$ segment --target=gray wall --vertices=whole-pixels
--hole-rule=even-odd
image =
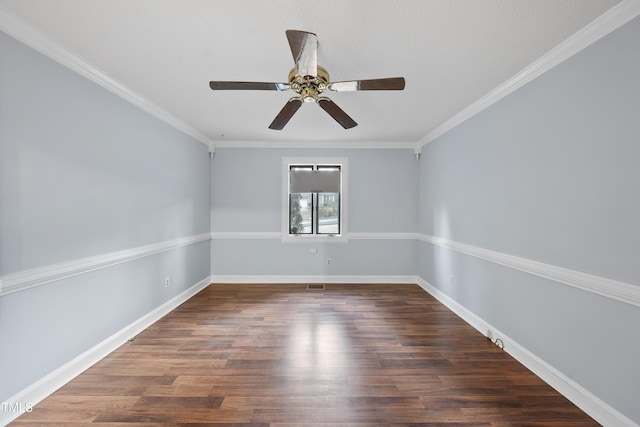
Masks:
[[[419,232],[633,284],[640,284],[639,241],[640,200],[638,196],[640,143],[640,19],[636,19],[424,147],[420,168]],[[419,244],[418,255],[419,275],[630,418],[640,423],[640,368],[639,308],[424,243]],[[447,285],[450,273],[456,277],[454,288]]]
[[[209,232],[209,172],[207,147],[4,34],[0,33],[0,236],[0,276],[26,270]],[[0,384],[0,402],[8,398],[209,275],[210,249],[209,241],[196,244],[143,258],[0,297],[0,366],[4,367]],[[171,286],[165,290],[162,279],[171,276]]]
[[[241,149],[226,148],[217,150],[215,159],[211,163],[211,223],[213,232],[281,232],[281,157],[347,157],[349,161],[349,184],[348,233],[402,233],[415,231],[417,222],[417,181],[418,164],[411,150],[341,149]],[[411,240],[351,240],[346,244],[313,244],[283,243],[278,238],[262,240],[249,239],[213,240],[212,245],[212,275],[303,275],[307,276],[328,275],[415,275],[415,242]],[[332,266],[326,266],[326,257],[332,258]],[[310,248],[317,248],[318,254],[310,254]]]

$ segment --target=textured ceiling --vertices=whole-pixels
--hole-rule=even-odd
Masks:
[[[619,2],[615,0],[331,0],[319,1],[299,0],[0,0],[0,8],[57,42],[106,75],[144,97],[214,141],[258,141],[276,144],[280,141],[296,141],[302,145],[320,141],[389,142],[400,145],[416,141],[513,76]],[[209,80],[234,80],[286,82],[293,62],[285,34],[287,28],[316,32],[319,42],[318,63],[328,69],[333,81],[403,76],[407,79],[405,91],[330,93],[330,97],[360,125],[345,131],[317,105],[305,104],[282,131],[268,130],[268,126],[290,96],[291,92],[249,91],[210,91]]]

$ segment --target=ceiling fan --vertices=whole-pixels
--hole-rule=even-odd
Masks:
[[[326,91],[337,91],[392,90],[403,90],[405,86],[405,81],[403,77],[386,78],[335,82],[331,82],[328,71],[317,64],[317,53],[318,43],[316,34],[310,32],[294,30],[287,30],[286,34],[296,66],[289,72],[288,83],[251,82],[229,81],[210,81],[211,90],[274,90],[279,91],[292,90],[297,94],[288,101],[269,126],[270,129],[282,130],[296,112],[301,106],[303,102],[316,103],[340,124],[343,128],[347,129],[357,126],[357,123],[330,99],[322,94]]]

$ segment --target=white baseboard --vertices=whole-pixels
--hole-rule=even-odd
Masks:
[[[493,339],[499,338],[502,342],[505,351],[598,422],[604,426],[613,427],[640,427],[633,421],[615,409],[519,344],[515,341],[438,289],[419,277],[417,282],[423,289],[485,336],[491,331]]]
[[[389,275],[385,276],[371,275],[274,275],[213,275],[211,278],[211,283],[235,283],[258,284],[283,284],[306,283],[320,283],[353,284],[380,283],[389,284],[416,283],[417,277],[412,275]]]
[[[211,283],[209,276],[199,282],[127,326],[95,346],[6,400],[6,402],[21,402],[23,408],[27,404],[34,406],[48,396],[109,354],[133,337],[157,321],[206,287]],[[4,426],[22,414],[21,412],[5,412],[0,407],[0,425]]]

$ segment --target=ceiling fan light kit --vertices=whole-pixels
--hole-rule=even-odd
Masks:
[[[317,50],[318,44],[316,34],[304,31],[292,30],[287,30],[286,34],[295,64],[294,68],[289,72],[288,83],[255,82],[211,81],[209,86],[213,90],[273,90],[278,91],[291,90],[298,94],[288,101],[270,125],[269,129],[282,130],[303,103],[316,103],[345,129],[353,128],[358,124],[329,98],[320,94],[326,91],[336,91],[403,90],[405,86],[405,81],[403,77],[335,82],[331,82],[328,71],[317,64]]]

